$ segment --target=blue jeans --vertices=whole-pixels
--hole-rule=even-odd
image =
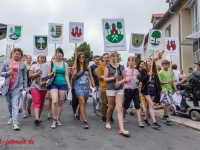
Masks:
[[[188,105],[185,98],[183,98],[183,93],[184,95],[185,90],[180,90],[182,91],[179,91],[182,96],[182,99],[180,104],[182,108],[183,107],[188,106]],[[198,101],[193,101],[193,105],[196,106],[198,106]]]
[[[11,90],[8,90],[8,91],[5,96],[6,98],[6,100],[8,108],[10,115],[10,116],[13,120],[13,123],[17,123],[18,121],[19,106],[19,102],[22,95],[22,93],[19,94],[13,97],[11,95]]]
[[[101,103],[102,105],[101,94],[100,87],[98,86],[96,86],[99,97],[99,106],[98,110],[101,111]],[[95,114],[96,110],[96,106],[97,104],[95,99],[93,97],[93,111]]]
[[[188,105],[185,98],[183,98],[183,97],[185,90],[180,90],[182,91],[179,91],[182,96],[181,104],[180,102],[181,107],[185,107],[188,106]]]

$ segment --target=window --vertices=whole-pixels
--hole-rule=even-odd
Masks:
[[[199,22],[200,24],[199,19],[198,13],[199,14],[198,12],[200,12],[200,10],[198,10],[199,8],[200,2],[199,4],[197,0],[192,0],[192,2],[190,4],[191,11],[192,21],[192,32],[194,33],[198,31],[199,31],[200,28],[199,27],[200,25]]]
[[[169,25],[165,30],[165,37],[171,37],[171,25]]]

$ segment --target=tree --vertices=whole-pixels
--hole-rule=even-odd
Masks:
[[[121,22],[117,22],[117,28],[119,29],[120,35],[121,33],[120,29],[122,29],[122,27],[123,27]]]
[[[110,28],[110,26],[108,22],[106,22],[105,27],[106,31],[107,29],[107,33],[109,36],[109,31],[108,31]]]
[[[83,52],[85,56],[86,62],[88,65],[91,60],[92,62],[93,57],[93,50],[92,52],[89,44],[86,43],[88,42],[85,42],[81,44],[77,47],[77,54],[79,52]],[[73,66],[75,59],[74,54],[69,60],[69,66]]]
[[[137,35],[135,39],[137,44],[138,44],[138,43],[140,40],[140,35]]]
[[[153,32],[151,36],[154,38],[155,38],[154,44],[156,44],[156,40],[159,38],[161,38],[161,33],[160,32],[156,30],[156,31]]]
[[[37,43],[40,43],[40,48],[38,49],[43,49],[42,46],[43,43],[45,43],[45,41],[41,36],[37,41]]]
[[[12,27],[11,27],[9,31],[10,33],[14,33],[14,31]]]
[[[121,54],[119,54],[119,57],[117,58],[119,58],[117,62],[120,63],[122,61],[123,61],[121,57]],[[103,62],[103,56],[100,56],[100,61]]]
[[[52,36],[55,31],[54,27],[52,25],[51,30],[51,34]]]
[[[141,54],[137,54],[136,58],[135,59],[136,64],[135,62],[136,65],[141,59]]]

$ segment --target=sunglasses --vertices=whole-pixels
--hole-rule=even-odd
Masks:
[[[80,56],[79,59],[84,58],[86,57],[84,56]]]

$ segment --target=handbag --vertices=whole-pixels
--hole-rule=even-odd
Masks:
[[[46,83],[46,87],[47,89],[51,89],[53,82],[55,78],[55,73],[53,76],[48,79]],[[53,62],[51,62],[51,72],[53,72],[52,70],[53,66],[52,68],[53,65]]]

